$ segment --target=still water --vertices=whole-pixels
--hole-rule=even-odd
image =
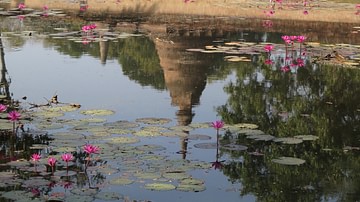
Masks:
[[[243,54],[251,61],[243,62],[231,62],[224,59],[227,53],[210,53],[187,51],[187,49],[203,49],[206,45],[219,46],[229,41],[282,44],[281,35],[304,35],[313,41],[328,44],[346,44],[359,45],[359,36],[350,35],[352,26],[342,29],[349,37],[341,39],[341,34],[323,35],[309,28],[310,31],[297,30],[290,21],[288,28],[279,30],[261,27],[261,21],[252,23],[253,27],[232,27],[209,34],[187,34],[188,30],[164,33],[150,33],[140,29],[127,30],[129,34],[136,34],[100,42],[82,43],[66,38],[49,37],[49,26],[45,32],[35,26],[24,26],[30,21],[24,21],[18,30],[7,30],[2,33],[2,48],[11,98],[23,102],[24,107],[45,103],[56,94],[60,102],[81,104],[81,110],[94,109],[114,110],[115,114],[106,116],[106,122],[125,120],[133,122],[137,119],[150,117],[171,119],[167,126],[181,126],[223,120],[226,124],[249,123],[258,125],[260,130],[275,137],[292,137],[301,135],[316,136],[316,140],[308,140],[296,143],[286,143],[279,141],[259,141],[247,138],[245,130],[239,133],[222,130],[223,141],[232,141],[239,145],[245,145],[247,150],[232,150],[220,149],[221,168],[214,169],[210,163],[216,161],[216,148],[196,147],[197,143],[210,143],[216,141],[216,130],[209,128],[190,130],[190,135],[199,134],[211,137],[211,140],[191,139],[168,137],[142,137],[134,146],[153,144],[163,146],[167,149],[159,153],[172,161],[202,162],[209,165],[198,169],[191,169],[187,172],[194,178],[203,180],[206,189],[197,192],[176,190],[158,191],[146,189],[145,184],[151,182],[177,183],[175,179],[151,179],[135,178],[134,183],[127,185],[115,185],[108,182],[115,177],[130,175],[130,170],[125,164],[135,167],[140,166],[127,158],[107,160],[109,165],[118,169],[114,174],[105,175],[105,179],[98,188],[98,193],[119,193],[132,200],[169,201],[360,201],[360,163],[359,155],[360,145],[360,73],[358,67],[348,68],[330,64],[312,64],[311,55],[306,57],[306,66],[286,73],[278,67],[264,64],[266,53],[256,54]],[[84,196],[73,190],[87,187],[75,184],[80,180],[74,180],[71,187],[56,185],[45,194],[65,192],[63,201],[68,201],[71,195]],[[304,159],[306,163],[299,165],[283,165],[272,162],[282,155]],[[4,194],[12,189],[31,191],[25,186],[1,186]],[[84,118],[78,113],[74,112],[64,115],[69,119]],[[105,201],[96,194],[89,194],[94,201]],[[85,21],[78,24],[67,23],[67,27],[80,27]],[[38,30],[30,36],[27,31]],[[283,57],[280,51],[274,57]],[[59,131],[48,129],[49,134]],[[359,57],[355,51],[352,57]],[[112,198],[113,201],[124,200]],[[323,25],[330,29],[331,25]],[[14,34],[8,31],[19,32]]]

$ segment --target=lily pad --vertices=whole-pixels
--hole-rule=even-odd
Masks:
[[[197,134],[192,134],[194,135],[189,135],[188,138],[190,140],[207,140],[211,139],[211,136],[207,135]]]
[[[133,183],[134,181],[125,177],[117,177],[119,178],[115,178],[111,179],[109,183],[113,185],[128,185]]]
[[[248,149],[248,147],[243,145],[233,144],[225,144],[227,145],[222,145],[221,148],[226,150],[235,151],[244,151]]]
[[[158,124],[162,125],[163,124],[170,123],[171,121],[171,119],[163,118],[154,118],[151,117],[147,118],[139,118],[134,121],[139,122],[141,123],[153,125]]]
[[[280,157],[276,159],[272,159],[272,162],[284,165],[300,165],[306,162],[305,161],[305,160],[299,158],[289,157]]]
[[[110,144],[130,144],[140,142],[140,140],[138,138],[134,137],[115,137],[111,138],[108,138],[104,140],[106,141]]]
[[[319,139],[319,137],[318,136],[310,135],[297,135],[299,136],[294,136],[294,138],[302,139],[304,141],[310,141]]]
[[[204,149],[215,149],[217,148],[217,144],[215,143],[198,143],[194,145],[195,148]]]
[[[174,190],[176,187],[174,185],[166,183],[152,183],[148,184],[145,184],[145,189],[153,190],[158,191],[163,191]]]
[[[180,183],[176,188],[176,190],[187,192],[200,192],[206,190],[206,187],[202,184],[186,184]]]
[[[303,142],[303,140],[298,138],[288,137],[284,137],[282,138],[277,138],[273,139],[274,142],[278,142],[286,144],[299,144]]]
[[[138,172],[140,173],[135,173],[134,176],[140,179],[152,179],[152,180],[160,178],[162,176],[158,173],[154,172]]]
[[[94,109],[92,110],[83,110],[79,112],[82,114],[87,115],[98,116],[102,116],[113,115],[115,112],[111,110],[99,109]]]
[[[141,125],[135,122],[131,122],[124,120],[119,120],[121,121],[112,122],[104,124],[106,126],[112,128],[126,128],[124,129],[132,128],[136,128],[140,126]]]
[[[123,199],[123,196],[120,194],[116,192],[101,192],[97,194],[96,193],[95,198],[98,199],[105,201],[112,200],[110,201],[117,200]]]

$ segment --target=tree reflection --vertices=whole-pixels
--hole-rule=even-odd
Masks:
[[[243,152],[231,152],[231,156],[236,159],[242,156],[245,162],[232,161],[224,166],[223,171],[234,182],[238,181],[243,184],[242,195],[253,194],[257,196],[259,201],[320,201],[335,197],[340,201],[359,201],[360,193],[358,182],[360,178],[359,172],[358,137],[360,118],[359,112],[360,86],[360,72],[356,70],[325,65],[319,66],[312,66],[308,64],[306,68],[301,68],[294,74],[273,70],[263,64],[264,59],[260,59],[256,66],[240,64],[241,68],[236,68],[237,80],[228,84],[223,90],[229,94],[228,102],[216,109],[226,123],[250,122],[258,124],[265,133],[280,137],[286,137],[298,135],[313,135],[318,136],[319,140],[312,142],[306,142],[296,145],[284,145],[272,142],[262,142],[250,141],[241,135],[235,136],[237,142],[249,146],[249,153]],[[306,164],[299,166],[286,166],[273,163],[271,160],[280,156],[298,157],[306,160]],[[260,151],[264,156],[253,155],[253,151]]]

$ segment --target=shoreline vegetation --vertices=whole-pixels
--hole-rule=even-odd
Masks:
[[[305,21],[333,22],[350,23],[360,23],[360,14],[356,14],[358,11],[355,3],[339,3],[331,1],[309,0],[305,7],[302,1],[288,0],[282,0],[282,4],[276,3],[271,6],[268,0],[190,0],[185,2],[184,0],[115,0],[100,2],[96,0],[83,0],[77,3],[40,0],[32,0],[30,1],[24,1],[26,5],[32,8],[42,8],[45,4],[50,8],[62,9],[74,12],[78,12],[81,6],[86,6],[86,10],[85,15],[107,15],[112,17],[128,15],[137,16],[144,16],[148,18],[156,18],[162,16],[178,16],[183,17],[187,16],[227,18],[235,19],[239,18],[252,19],[284,20]],[[12,7],[16,6],[13,2]],[[269,14],[272,9],[274,12]]]

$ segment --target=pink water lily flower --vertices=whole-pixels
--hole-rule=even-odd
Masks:
[[[0,104],[0,113],[6,111],[7,107],[6,105]]]
[[[44,5],[43,8],[43,10],[48,10],[50,8],[46,5]]]
[[[302,36],[298,36],[297,39],[297,40],[299,43],[303,43],[305,41],[306,37],[301,35]]]
[[[21,116],[21,114],[16,111],[12,111],[8,113],[8,118],[11,119],[9,120],[14,122],[17,121]]]
[[[223,128],[224,124],[224,122],[218,120],[213,122],[211,123],[213,124],[211,124],[213,128],[218,129],[216,130]]]
[[[272,65],[274,62],[270,59],[266,59],[264,63],[267,65]]]
[[[267,52],[271,52],[274,48],[274,46],[269,44],[268,44],[264,46],[264,50]]]
[[[61,159],[66,162],[72,161],[74,157],[71,153],[64,153],[66,154],[61,155]]]
[[[24,3],[20,3],[18,6],[18,9],[22,10],[26,7]]]
[[[41,155],[37,153],[33,153],[35,154],[32,154],[31,159],[32,161],[37,162],[41,159]]]
[[[48,160],[48,165],[52,167],[54,167],[57,161],[56,158],[52,157],[49,157]]]
[[[89,144],[86,144],[83,149],[84,149],[85,152],[90,155],[90,154],[97,153],[98,153],[99,149],[100,151],[99,147]]]

